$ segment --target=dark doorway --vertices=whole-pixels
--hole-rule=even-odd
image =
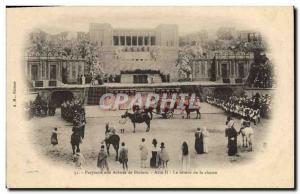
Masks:
[[[214,95],[216,98],[223,99],[228,99],[228,97],[229,97],[233,94],[233,90],[230,88],[225,87],[223,88],[216,88],[214,91]]]
[[[56,65],[50,65],[50,80],[56,80]]]
[[[65,84],[67,84],[67,75],[68,71],[67,73],[67,67],[63,67],[62,70],[62,82]]]
[[[134,81],[133,79],[134,83],[148,83],[148,79],[147,81],[148,76],[146,75],[134,75]]]
[[[239,64],[238,70],[239,74],[239,76],[240,78],[244,78],[245,77],[244,70],[244,64]]]
[[[74,97],[72,92],[68,91],[56,91],[52,93],[51,98],[51,103],[53,103],[55,107],[60,107],[63,102],[69,100],[73,99],[73,97]]]
[[[36,65],[32,65],[31,68],[31,80],[37,80],[38,76],[38,66]]]
[[[222,64],[221,69],[222,67],[221,71],[222,75],[222,78],[228,78],[228,73],[227,64]]]

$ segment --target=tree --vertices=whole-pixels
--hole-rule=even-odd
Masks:
[[[216,81],[217,77],[216,79],[216,57],[214,56],[211,66],[211,76],[210,81]]]
[[[178,69],[179,76],[185,78],[185,79],[189,79],[191,78],[192,70],[192,64],[195,57],[195,56],[190,46],[187,46],[180,50],[179,49],[178,58],[176,62],[176,66]]]
[[[273,71],[273,67],[270,61],[266,56],[265,54],[261,53],[261,54],[256,56],[254,61],[251,65],[251,66],[248,78],[247,79],[247,84],[250,86],[261,88],[267,88],[272,87],[273,81],[273,76],[274,78]]]

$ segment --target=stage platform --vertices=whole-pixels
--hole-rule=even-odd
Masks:
[[[35,88],[43,89],[62,88],[66,88],[64,89],[71,88],[87,88],[92,87],[107,88],[140,88],[145,87],[143,88],[151,87],[149,88],[162,87],[171,87],[190,86],[204,86],[211,87],[209,86],[215,87],[222,86],[220,87],[229,86],[236,87],[236,86],[240,87],[245,85],[244,84],[238,83],[221,83],[209,81],[192,81],[188,82],[172,82],[154,83],[150,84],[148,83],[144,84],[126,83],[104,83],[103,85],[99,85],[83,84],[85,85],[77,84],[64,84],[60,86],[54,86],[56,87],[51,86],[45,87],[37,87]]]

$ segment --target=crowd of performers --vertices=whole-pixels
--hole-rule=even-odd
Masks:
[[[80,136],[83,140],[84,136],[84,134],[86,121],[84,105],[84,101],[80,99],[73,99],[63,102],[61,105],[61,117],[68,122],[70,122],[74,125],[73,126],[72,130],[73,132],[77,130],[80,132]]]
[[[248,147],[248,151],[252,151],[253,138],[254,132],[250,125],[251,114],[243,111],[244,112],[233,112],[237,109],[232,109],[231,103],[232,104],[237,103],[239,107],[247,108],[251,107],[251,109],[256,110],[261,108],[262,104],[256,102],[265,102],[262,99],[266,98],[270,100],[268,96],[262,96],[257,99],[257,94],[256,97],[248,98],[244,96],[240,97],[232,96],[226,101],[210,97],[206,98],[208,102],[217,106],[224,108],[224,110],[232,113],[241,114],[241,128],[237,130],[237,125],[235,125],[235,121],[232,117],[228,117],[225,126],[225,135],[228,140],[227,147],[227,152],[228,156],[238,156],[238,146],[237,139],[238,135],[242,134],[243,146]],[[152,139],[152,147],[149,153],[147,145],[145,142],[150,141],[143,137],[138,148],[140,155],[140,168],[146,168],[150,166],[150,168],[167,168],[170,159],[166,145],[164,142],[160,142],[160,147],[157,139]],[[73,122],[73,129],[72,127],[73,134],[79,133],[81,144],[84,137],[85,122],[86,124],[85,115],[84,102],[79,99],[73,99],[62,103],[61,108],[61,114],[62,118],[69,122]],[[194,148],[197,154],[206,154],[209,152],[208,145],[209,131],[205,128],[207,127],[197,128],[195,135],[195,139]],[[108,162],[108,151],[105,150],[105,146],[102,142],[98,156],[97,163],[97,167],[101,169],[101,171],[105,170],[109,171]],[[118,150],[119,158],[117,154],[118,161],[122,164],[123,170],[128,170],[128,152],[130,151],[126,146],[125,142],[120,142],[122,147]],[[193,149],[189,149],[188,144],[184,141],[181,146],[181,155],[180,159],[184,170],[189,168],[190,153]],[[78,146],[75,154],[72,144],[75,166],[80,169],[85,162],[85,159]],[[107,124],[105,134],[105,141],[108,141],[113,136],[117,136],[115,129]],[[52,133],[51,142],[52,145],[58,145],[57,136],[57,128],[55,128]],[[139,107],[135,107],[136,114],[140,111]],[[73,140],[71,136],[71,145]]]
[[[134,104],[132,108],[133,111],[135,115],[139,115],[140,113],[149,112],[150,112],[152,119],[152,112],[159,114],[165,119],[169,118],[174,112],[176,110],[178,110],[180,113],[181,115],[188,107],[189,111],[193,111],[193,109],[200,109],[200,97],[197,96],[193,101],[193,104],[194,108],[189,108],[190,102],[190,97],[186,97],[183,99],[182,99],[179,97],[176,98],[174,104],[173,104],[169,101],[168,101],[164,104],[163,108],[161,108],[162,100],[162,95],[160,95],[160,98],[156,104],[152,101],[154,99],[151,99],[151,102],[150,106],[146,108],[145,106],[140,107],[138,104]],[[183,107],[178,107],[180,104],[182,100],[183,102]],[[172,98],[170,94],[168,97],[167,95],[167,99],[171,99]]]
[[[137,147],[136,151],[139,153],[140,168],[167,168],[170,161],[170,157],[167,145],[163,142],[158,142],[158,139],[155,138],[151,140],[146,138],[141,138],[141,141]],[[209,133],[205,126],[202,128],[197,128],[195,135],[195,139],[194,148],[197,154],[208,154],[208,141]],[[102,141],[96,164],[101,171],[105,170],[108,172],[110,171],[108,157],[108,153],[105,148],[105,146]],[[190,153],[194,150],[189,147],[186,141],[183,141],[182,146],[181,144],[180,160],[183,170],[188,170],[190,165]],[[128,156],[129,150],[125,142],[121,142],[121,146],[118,152],[118,160],[122,166],[123,170],[128,170],[129,162]],[[73,156],[76,158],[75,163],[75,168],[80,168],[85,165],[85,159],[83,154],[79,151]],[[106,125],[105,140],[109,139],[113,136],[117,135],[116,129],[114,127],[110,127],[108,122]],[[149,147],[147,141],[151,141],[151,147]]]
[[[207,96],[207,102],[210,104],[214,105],[223,109],[223,110],[231,115],[241,118],[246,118],[256,124],[260,122],[260,118],[267,118],[270,116],[271,108],[271,98],[268,94],[260,96],[261,95],[257,94],[251,97],[248,97],[244,95],[240,97],[234,96],[235,95],[230,96],[227,98],[220,98],[211,96]]]
[[[128,170],[129,163],[128,152],[138,152],[139,154],[140,168],[168,168],[169,163],[171,162],[168,147],[164,142],[158,142],[158,139],[154,138],[154,139],[141,138],[141,141],[134,150],[129,150],[124,141],[120,142],[120,149],[116,150],[118,151],[117,159],[120,163],[124,171]],[[235,120],[231,117],[228,117],[225,123],[225,136],[227,139],[227,152],[230,161],[234,161],[239,155],[238,143],[237,139],[240,134],[242,137],[242,146],[248,151],[253,151],[253,144],[254,130],[250,125],[250,121],[241,119],[241,126],[238,130]],[[188,170],[190,167],[191,152],[195,151],[197,155],[209,153],[209,139],[211,135],[208,129],[204,126],[196,130],[194,134],[195,138],[194,145],[193,147],[189,147],[186,141],[183,141],[181,145],[180,158],[180,162],[183,170]],[[104,142],[101,142],[100,148],[96,165],[100,170],[109,172],[110,170],[109,166],[108,153],[105,148]],[[74,163],[76,168],[81,168],[86,165],[85,158],[78,148],[74,154]],[[113,127],[109,126],[109,122],[106,124],[105,141],[110,139],[113,136],[117,136],[117,130]],[[51,140],[52,145],[58,145],[57,136],[57,128],[55,128],[52,133]],[[151,141],[152,146],[149,147],[148,141]]]

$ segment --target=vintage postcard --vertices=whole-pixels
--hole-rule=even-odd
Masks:
[[[294,102],[294,7],[288,7],[123,7],[67,7],[6,7],[7,23],[7,84],[6,183],[8,188],[280,188],[291,189],[295,187],[294,178],[295,169]]]

